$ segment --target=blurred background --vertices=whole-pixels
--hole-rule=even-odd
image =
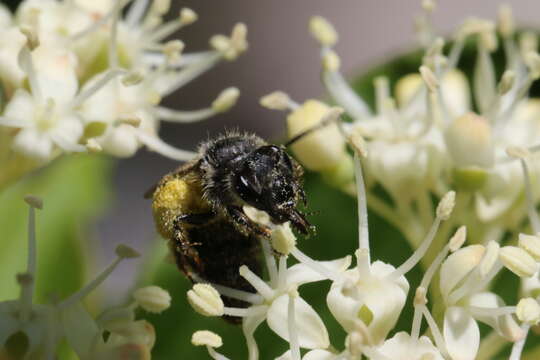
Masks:
[[[258,1],[172,0],[174,8],[189,7],[199,13],[199,21],[183,30],[177,36],[185,42],[187,52],[207,49],[209,37],[217,33],[229,33],[235,22],[245,22],[248,27],[249,51],[232,63],[225,62],[164,101],[167,106],[185,110],[206,107],[224,87],[235,86],[242,90],[239,102],[232,110],[202,123],[185,125],[163,124],[160,136],[171,145],[194,151],[200,141],[232,128],[254,132],[270,141],[282,139],[284,135],[284,113],[267,110],[259,106],[259,97],[275,90],[283,90],[298,102],[314,97],[324,98],[325,94],[319,80],[320,63],[318,46],[308,33],[307,24],[312,15],[323,15],[334,24],[341,37],[336,49],[341,57],[343,71],[350,75],[362,73],[393,55],[416,48],[414,17],[421,12],[420,1],[316,0],[305,1],[277,0]],[[119,243],[128,243],[144,253],[157,242],[149,201],[143,198],[143,193],[162,176],[179,165],[157,154],[142,150],[133,158],[112,162],[112,191],[100,194],[84,193],[85,183],[80,184],[81,193],[65,193],[69,189],[59,186],[57,196],[65,196],[66,201],[92,202],[93,197],[108,197],[105,213],[96,217],[89,242],[99,268],[110,262],[114,255],[114,247]],[[167,266],[155,281],[173,293],[173,308],[162,315],[150,317],[157,330],[156,358],[164,360],[166,354],[178,354],[177,358],[190,358],[191,350],[202,356],[202,349],[192,350],[188,340],[191,332],[203,328],[216,330],[225,336],[226,353],[232,351],[233,359],[244,358],[243,340],[238,327],[232,327],[218,319],[202,319],[188,307],[184,294],[190,283],[172,266]],[[302,240],[302,250],[318,259],[336,258],[352,252],[356,244],[356,209],[354,199],[309,180],[306,186],[312,209],[321,212],[313,221],[318,227],[318,237]],[[436,31],[443,35],[448,34],[469,15],[496,19],[499,1],[452,0],[439,2],[433,16]],[[133,287],[142,259],[123,264],[104,284],[108,303],[122,301],[127,291]],[[540,2],[531,0],[506,1],[513,6],[516,22],[521,26],[539,27]],[[383,252],[386,239],[399,239],[399,235],[375,218],[371,216],[369,228],[375,228],[375,257]],[[393,242],[392,263],[399,264],[411,251],[404,242]],[[107,178],[94,179],[88,174],[89,187],[98,188],[108,182]],[[272,338],[266,336],[262,349],[273,349]],[[0,221],[8,219],[11,209],[0,214]],[[308,297],[321,292],[308,287]],[[50,262],[64,260],[54,258],[54,250],[48,250],[52,255]],[[55,230],[38,226],[38,232]],[[335,322],[328,327],[333,331],[339,328]],[[324,306],[324,299],[318,298],[318,305]],[[323,319],[331,322],[330,317],[323,315]],[[331,249],[324,241],[332,241]],[[9,1],[13,8],[18,1]],[[241,348],[239,354],[232,349]],[[276,356],[282,349],[274,350]],[[230,342],[231,335],[237,338]]]

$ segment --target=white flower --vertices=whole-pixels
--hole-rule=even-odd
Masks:
[[[376,260],[369,268],[369,272],[363,272],[359,269],[348,270],[334,283],[327,297],[328,307],[336,319],[344,328],[348,332],[355,328],[355,320],[359,319],[366,324],[375,343],[383,342],[388,333],[395,325],[405,303],[409,287],[407,280],[402,276],[394,280],[387,277],[397,269],[390,265]]]
[[[57,356],[58,346],[63,341],[81,358],[119,359],[124,359],[127,352],[139,359],[150,359],[150,352],[155,342],[155,332],[153,326],[145,320],[135,320],[135,306],[117,307],[105,311],[95,320],[82,304],[82,300],[105,280],[123,260],[139,256],[136,251],[122,244],[116,248],[116,260],[86,286],[77,292],[53,304],[35,304],[32,299],[35,290],[36,264],[35,210],[42,207],[42,200],[33,196],[28,196],[24,199],[30,205],[28,247],[28,263],[25,272],[16,276],[21,288],[21,297],[17,300],[0,301],[0,347],[4,348],[11,336],[19,332],[23,333],[28,340],[25,357],[52,358]],[[154,287],[149,287],[138,292],[135,297],[146,306],[151,300],[153,309],[163,310],[163,289],[159,295],[160,301],[156,302],[155,294],[149,294]],[[107,341],[104,340],[104,331],[108,332]]]
[[[163,142],[158,135],[160,120],[184,123],[200,121],[230,109],[238,100],[239,90],[233,87],[225,89],[207,108],[189,111],[177,111],[159,105],[162,99],[198,77],[222,60],[233,60],[247,49],[247,30],[244,24],[236,24],[229,36],[218,35],[211,38],[211,50],[189,54],[182,54],[184,44],[179,40],[165,40],[179,29],[196,21],[198,15],[190,9],[181,9],[177,17],[169,21],[163,20],[171,6],[168,0],[156,1],[149,5],[146,0],[93,1],[43,0],[27,0],[22,2],[13,17],[4,7],[0,8],[0,25],[5,35],[0,42],[0,77],[7,106],[0,116],[0,126],[18,129],[10,132],[9,147],[2,151],[15,151],[32,161],[42,164],[63,153],[87,151],[104,151],[118,157],[130,157],[143,145],[173,159],[188,160],[194,156],[195,152],[178,149]]]
[[[40,47],[30,54],[29,48],[23,47],[20,53],[20,66],[27,72],[30,85],[31,93],[21,89],[17,90],[6,107],[4,115],[0,117],[0,125],[13,127],[22,129],[14,136],[13,149],[27,156],[42,161],[50,160],[61,150],[68,152],[86,151],[84,147],[77,144],[83,132],[81,117],[73,111],[72,105],[77,91],[77,80],[75,76],[75,65],[73,55],[61,49],[57,49]]]
[[[432,343],[428,337],[423,336],[418,339],[414,339],[408,334],[404,332],[400,332],[384,342],[381,346],[376,349],[376,353],[369,357],[370,359],[377,360],[389,359],[394,360],[406,359],[411,360],[422,360],[427,359],[440,360],[444,359],[440,352]]]
[[[474,359],[480,343],[480,334],[477,320],[486,323],[494,329],[502,336],[512,341],[520,340],[524,335],[512,316],[513,309],[505,312],[503,300],[496,294],[485,290],[486,286],[501,269],[501,265],[498,261],[499,253],[498,243],[490,242],[487,247],[480,245],[472,245],[458,250],[447,258],[441,266],[440,279],[440,290],[446,306],[443,334],[447,349],[452,359]]]

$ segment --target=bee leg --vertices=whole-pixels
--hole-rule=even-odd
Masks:
[[[215,217],[215,213],[213,212],[209,212],[207,213],[187,214],[179,215],[175,220],[175,228],[180,227],[180,223],[188,224],[193,225],[203,225],[207,223]]]
[[[234,206],[228,206],[227,210],[232,220],[240,227],[244,229],[247,234],[252,232],[258,235],[266,237],[270,237],[272,231],[268,227],[258,224],[251,220],[243,211],[240,207]]]

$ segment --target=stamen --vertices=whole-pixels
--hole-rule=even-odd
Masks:
[[[197,153],[176,148],[163,142],[160,138],[155,135],[149,134],[139,129],[134,129],[135,133],[140,142],[147,146],[147,148],[169,158],[180,161],[186,161],[190,160],[195,157]]]
[[[413,300],[414,309],[413,322],[411,332],[411,337],[416,340],[420,339],[419,338],[420,331],[422,320],[422,306],[425,306],[427,304],[427,300],[426,296],[427,288],[423,287],[424,286],[419,286],[416,291],[414,301]]]
[[[92,96],[105,86],[107,85],[109,81],[120,75],[126,74],[127,71],[119,69],[115,69],[113,70],[109,70],[97,81],[93,85],[86,89],[78,93],[77,95],[71,102],[68,106],[69,109],[74,109],[78,107],[83,104],[86,100]]]
[[[472,306],[468,306],[468,309],[475,315],[480,316],[493,317],[497,317],[506,315],[510,315],[516,312],[516,306],[505,306],[494,308],[484,307]]]
[[[300,106],[289,97],[289,95],[281,91],[275,91],[271,93],[262,97],[259,102],[261,106],[269,109],[276,110],[281,110],[283,111],[288,110],[292,111]]]
[[[435,321],[426,305],[419,305],[421,311],[427,322],[432,335],[434,339],[435,343],[441,354],[447,354],[446,345],[443,337]]]
[[[387,276],[390,279],[394,280],[405,274],[415,266],[422,258],[425,254],[434,239],[439,227],[442,219],[438,216],[434,221],[428,233],[420,245],[411,256],[410,258],[406,260],[403,264]]]
[[[20,308],[20,318],[23,323],[30,318],[32,307],[32,303],[35,286],[35,278],[37,263],[37,259],[35,221],[35,208],[42,209],[42,199],[30,195],[26,195],[25,200],[29,205],[28,226],[28,245],[27,266],[26,273],[19,275],[18,279],[21,285]]]
[[[298,338],[298,334],[296,326],[295,311],[295,301],[298,296],[298,293],[296,289],[289,290],[288,303],[288,317],[287,315],[290,348],[293,360],[300,360],[301,358],[299,343]]]
[[[296,247],[289,252],[299,261],[309,267],[323,276],[328,279],[335,281],[337,276],[328,269],[314,260],[312,259],[302,252]]]
[[[278,269],[276,263],[275,257],[274,257],[270,242],[266,239],[261,238],[260,241],[261,247],[263,251],[264,258],[270,280],[269,279],[270,283],[274,288],[278,280]]]
[[[274,290],[265,282],[258,276],[249,269],[246,265],[242,265],[239,269],[240,276],[241,276],[253,286],[257,292],[261,295],[267,300],[269,300],[273,298],[275,294]]]
[[[386,101],[390,96],[389,82],[388,78],[383,76],[378,76],[380,77],[375,78],[374,83],[375,88],[376,106],[376,111],[379,115],[383,113],[384,105]]]
[[[163,91],[162,96],[166,96],[177,90],[213,67],[220,59],[222,55],[218,51],[213,51],[205,54],[204,58],[201,58],[199,62],[194,63],[173,75],[176,79]]]
[[[207,350],[210,356],[215,360],[229,360],[229,358],[228,358],[220,353],[219,353],[213,348],[209,346],[207,346]]]
[[[367,105],[350,86],[339,72],[335,71],[331,72],[325,70],[322,75],[322,80],[327,90],[335,101],[346,110],[348,114],[356,120],[359,120],[371,117],[372,114]]]
[[[259,360],[259,351],[254,337],[254,333],[258,326],[265,320],[268,307],[266,306],[259,306],[255,308],[258,313],[252,316],[245,319],[242,323],[242,328],[246,342],[248,350],[248,360]]]
[[[217,112],[211,108],[207,108],[198,110],[190,111],[180,111],[171,109],[164,107],[157,107],[155,110],[157,116],[162,120],[170,122],[181,123],[189,123],[198,122],[209,118],[216,115]]]
[[[135,0],[132,4],[127,13],[126,19],[126,23],[131,27],[138,25],[142,20],[145,12],[148,6],[149,0]]]
[[[86,297],[89,293],[96,289],[114,270],[125,258],[130,258],[123,256],[117,250],[117,258],[100,274],[92,281],[80,290],[58,304],[58,309],[64,309],[70,306]]]
[[[81,39],[86,37],[93,32],[98,30],[105,24],[114,16],[116,15],[116,6],[113,6],[111,10],[91,25],[85,29],[80,31],[80,32],[73,35],[70,39],[71,42],[75,42]],[[118,13],[125,5],[132,0],[118,0]]]
[[[36,70],[30,50],[27,46],[23,46],[19,53],[18,58],[19,65],[22,70],[26,73],[29,83],[31,92],[34,97],[38,103],[43,103],[43,96],[38,80]]]
[[[509,360],[520,360],[521,356],[527,337],[530,328],[530,324],[524,324],[520,327],[525,335],[522,339],[517,341],[513,344]]]
[[[224,307],[223,312],[224,315],[232,316],[237,317],[245,317],[250,316],[251,313],[250,308],[238,308],[228,307]]]
[[[359,242],[359,249],[366,249],[369,251],[370,247],[369,240],[368,214],[367,209],[366,195],[364,182],[361,165],[359,158],[359,154],[355,152],[354,157],[355,175],[356,179],[357,195],[357,202]],[[369,252],[368,254],[368,262],[370,262],[369,258]]]
[[[278,275],[277,288],[282,289],[284,288],[286,284],[287,266],[287,257],[282,255],[279,259],[279,268]]]
[[[527,208],[528,212],[529,220],[533,229],[534,233],[540,233],[540,218],[536,210],[536,205],[534,200],[534,196],[531,183],[530,178],[528,167],[524,158],[519,158],[522,169],[524,181],[526,197],[527,201]]]
[[[223,296],[224,296],[240,300],[246,302],[254,304],[259,304],[263,301],[260,295],[247,292],[232,288],[217,284],[210,284]]]
[[[371,273],[370,264],[370,258],[369,249],[363,248],[364,249],[360,249],[356,250],[355,254],[357,259],[357,265],[356,267],[360,277],[360,279],[368,277]]]
[[[108,63],[110,68],[117,68],[118,66],[117,38],[118,28],[118,21],[121,14],[121,10],[125,4],[121,3],[123,2],[118,0],[112,8],[112,21],[111,25],[109,41],[108,46]]]

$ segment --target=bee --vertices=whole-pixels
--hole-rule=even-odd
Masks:
[[[255,292],[251,285],[239,275],[239,266],[246,265],[260,277],[262,273],[261,242],[270,237],[271,229],[252,220],[244,213],[243,207],[247,205],[266,212],[275,224],[289,223],[299,232],[306,235],[312,228],[305,215],[297,209],[300,202],[307,206],[306,196],[302,186],[303,168],[286,151],[285,147],[268,143],[256,135],[230,132],[202,143],[199,147],[198,156],[166,175],[147,193],[147,197],[152,197],[152,208],[156,227],[161,236],[166,239],[178,267],[192,282],[203,281],[249,292]],[[244,307],[249,305],[239,300],[223,297],[226,306]],[[322,124],[294,137],[286,145],[291,144],[317,128],[326,125]],[[239,322],[240,318],[227,318],[233,322]]]

